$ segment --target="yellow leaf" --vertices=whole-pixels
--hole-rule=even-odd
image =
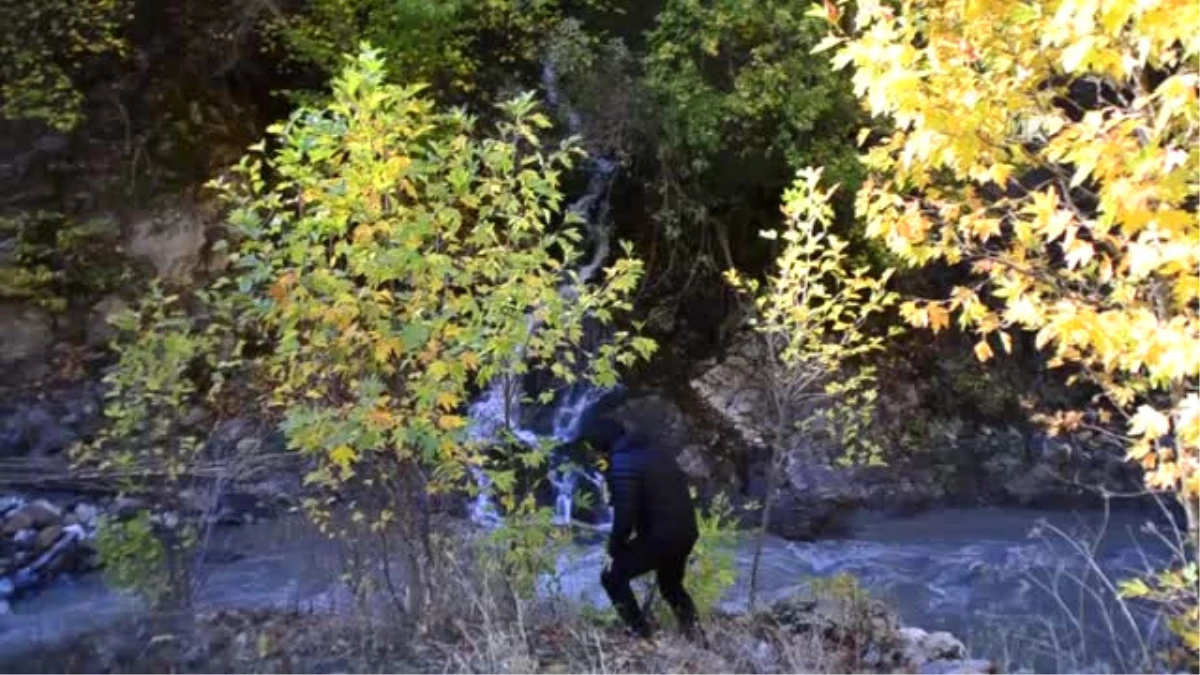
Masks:
[[[974,348],[974,352],[979,361],[984,362],[988,361],[993,355],[993,351],[987,343],[986,339],[977,342]]]
[[[443,415],[439,417],[437,424],[438,427],[446,431],[451,431],[462,428],[466,426],[466,421],[463,417],[456,415]]]
[[[949,313],[944,307],[934,304],[930,304],[927,309],[929,325],[935,334],[944,328],[948,327],[950,323],[950,317]]]
[[[474,371],[478,369],[480,362],[478,355],[471,351],[465,351],[459,358],[468,371]]]
[[[436,397],[436,402],[438,406],[444,410],[452,410],[458,405],[459,399],[454,393],[446,391],[440,391]]]
[[[347,445],[341,445],[334,448],[329,455],[330,460],[336,465],[344,469],[349,467],[358,458],[358,454],[354,449]]]
[[[1136,437],[1141,436],[1151,440],[1159,438],[1169,432],[1170,422],[1168,418],[1160,412],[1147,405],[1141,405],[1135,415],[1131,418],[1129,426],[1129,434]]]

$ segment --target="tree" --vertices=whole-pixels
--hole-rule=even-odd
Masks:
[[[122,32],[133,10],[129,0],[17,0],[0,4],[0,23],[5,27],[0,33],[0,114],[7,118],[40,120],[61,131],[71,130],[81,121],[83,97],[78,80],[99,57],[124,54],[129,48]]]
[[[788,461],[785,450],[824,434],[845,443],[844,461],[882,462],[878,449],[863,432],[869,423],[876,394],[874,370],[862,360],[884,348],[884,336],[870,333],[868,322],[894,304],[896,296],[885,288],[891,271],[875,276],[868,267],[849,268],[847,241],[829,232],[832,212],[829,202],[833,189],[821,190],[819,169],[804,169],[784,198],[786,225],[781,235],[771,230],[762,234],[772,239],[779,237],[785,242],[774,272],[764,284],[741,278],[734,269],[725,274],[730,284],[751,296],[753,304],[751,324],[760,343],[761,371],[757,374],[770,402],[769,418],[774,421],[768,440],[771,449],[766,498],[751,571],[750,600],[752,610],[757,597],[757,576],[763,539],[770,525],[772,503]]]
[[[870,233],[907,261],[919,265],[940,262],[969,267],[975,281],[953,289],[948,298],[906,303],[902,310],[912,324],[941,330],[953,319],[979,337],[975,352],[983,362],[1011,350],[1015,333],[1030,332],[1053,366],[1066,369],[1074,381],[1090,383],[1104,396],[1091,411],[1060,413],[1053,419],[1059,428],[1087,424],[1106,427],[1114,413],[1122,423],[1130,460],[1143,466],[1148,487],[1176,494],[1186,513],[1193,548],[1200,533],[1200,393],[1200,224],[1197,213],[1200,125],[1197,109],[1200,59],[1199,7],[1181,0],[1156,2],[1060,0],[1055,2],[914,0],[898,5],[872,0],[856,4],[852,33],[841,30],[843,5],[828,2],[813,11],[832,20],[836,30],[821,47],[838,47],[833,64],[852,67],[855,90],[871,113],[892,123],[885,137],[866,154],[871,176],[857,198]],[[1191,644],[1195,648],[1195,587],[1191,587]]]
[[[419,95],[421,87],[389,84],[387,66],[378,52],[365,46],[334,80],[331,100],[321,107],[298,109],[286,122],[272,127],[270,145],[260,143],[238,166],[235,180],[220,183],[233,207],[231,220],[240,235],[235,254],[239,289],[272,346],[261,359],[271,394],[267,403],[281,413],[288,444],[316,463],[305,482],[319,492],[305,503],[317,523],[331,533],[348,524],[383,539],[399,526],[413,591],[403,609],[410,614],[425,602],[431,496],[469,484],[467,467],[483,465],[480,447],[467,441],[464,408],[469,396],[498,377],[525,374],[533,364],[550,364],[555,375],[571,382],[586,317],[606,324],[627,307],[641,272],[640,262],[624,256],[605,268],[594,286],[575,285],[572,295],[559,290],[576,279],[580,234],[574,217],[564,215],[560,181],[576,151],[571,143],[546,152],[537,133],[549,125],[528,94],[500,105],[502,120],[490,131],[460,110],[441,111]],[[615,384],[617,368],[653,351],[653,342],[618,330],[611,341],[586,354],[585,376],[601,384]],[[518,494],[512,470],[489,475],[504,508],[535,510],[532,494]],[[520,450],[519,461],[532,468],[546,461],[542,449]],[[334,518],[334,507],[345,509],[346,521]]]
[[[725,247],[729,238],[740,244],[773,219],[779,193],[790,181],[795,169],[822,164],[830,181],[849,186],[852,194],[863,176],[853,139],[861,118],[846,77],[829,69],[823,58],[809,53],[825,33],[821,21],[805,16],[805,6],[786,0],[720,0],[700,3],[693,0],[667,0],[647,37],[643,84],[654,107],[659,129],[657,148],[661,175],[657,187],[661,204],[657,216],[673,238],[694,227],[713,228]],[[756,223],[740,232],[730,226],[737,211],[753,210]]]
[[[139,500],[145,507],[131,519],[108,518],[101,527],[100,549],[109,572],[116,581],[142,593],[156,608],[189,609],[202,579],[196,574],[222,495],[232,481],[244,472],[257,446],[247,438],[229,445],[214,438],[222,422],[241,412],[242,341],[237,337],[234,305],[203,290],[196,295],[204,310],[193,316],[182,307],[179,296],[165,294],[157,285],[135,307],[122,311],[112,320],[119,332],[114,344],[119,359],[106,378],[104,416],[107,423],[94,440],[74,446],[71,455],[76,469],[103,483],[114,483],[121,493]]]
[[[389,55],[389,69],[394,81],[406,83],[427,82],[457,96],[475,93],[483,80],[496,75],[496,66],[515,70],[539,60],[543,38],[565,14],[562,0],[537,0],[533,2],[505,0],[314,0],[298,13],[275,16],[268,24],[269,33],[277,37],[288,56],[331,73],[339,71],[343,54],[354,50],[361,41],[371,42]],[[585,6],[603,5],[602,0],[586,0]]]

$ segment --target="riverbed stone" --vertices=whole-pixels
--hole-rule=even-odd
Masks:
[[[996,665],[992,661],[981,659],[956,659],[952,660],[939,660],[922,664],[918,672],[922,675],[990,675],[998,672]]]
[[[22,530],[41,528],[58,523],[62,515],[62,511],[58,507],[43,499],[38,499],[22,507],[6,519],[0,534],[12,534]]]
[[[98,515],[98,510],[96,506],[85,502],[81,502],[76,504],[67,517],[64,517],[64,524],[79,524],[85,526],[91,526],[95,521]],[[68,517],[71,522],[66,522]]]
[[[932,660],[956,660],[966,658],[966,649],[963,643],[946,631],[937,631],[927,635],[923,643],[923,647]]]
[[[38,534],[35,546],[38,550],[44,550],[49,548],[56,542],[63,532],[63,526],[58,524],[54,524],[40,530]]]

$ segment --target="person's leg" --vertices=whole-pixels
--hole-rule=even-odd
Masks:
[[[664,557],[656,571],[657,583],[663,597],[672,608],[683,632],[690,640],[698,638],[703,642],[705,638],[699,628],[698,613],[693,600],[684,587],[683,582],[693,544],[680,547]]]
[[[622,620],[634,632],[643,637],[650,637],[650,629],[640,608],[630,585],[632,580],[654,569],[655,561],[651,551],[644,547],[635,545],[614,557],[610,566],[601,572],[601,583]]]

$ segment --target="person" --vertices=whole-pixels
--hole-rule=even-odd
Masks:
[[[608,458],[607,481],[613,516],[612,528],[607,544],[610,561],[601,574],[601,583],[619,615],[631,631],[644,638],[651,638],[652,631],[629,584],[633,580],[653,570],[661,594],[671,607],[685,635],[690,639],[703,641],[695,605],[683,584],[686,568],[698,536],[695,512],[685,477],[673,455],[628,432],[619,421],[603,418],[592,427],[592,445]]]

